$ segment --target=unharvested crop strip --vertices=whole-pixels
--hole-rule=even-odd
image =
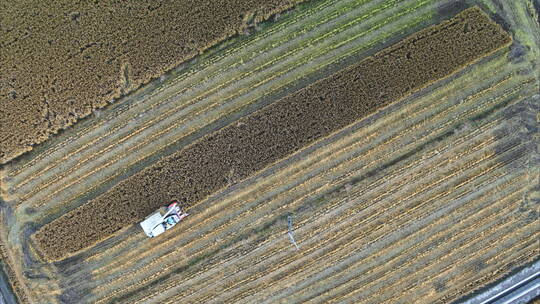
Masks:
[[[58,259],[92,244],[125,227],[126,209],[131,223],[135,223],[171,197],[166,193],[176,193],[178,200],[185,203],[199,201],[211,193],[224,187],[228,181],[225,177],[232,169],[241,180],[274,162],[394,101],[402,98],[509,44],[512,39],[477,8],[471,8],[440,24],[421,31],[361,62],[286,97],[240,120],[238,124],[228,126],[198,141],[119,184],[105,194],[43,227],[35,236],[43,251],[50,259]]]

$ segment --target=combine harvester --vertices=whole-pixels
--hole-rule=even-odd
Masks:
[[[142,228],[148,237],[155,237],[170,229],[190,214],[184,212],[177,201],[174,201],[166,207],[164,206],[162,207],[152,214],[146,217],[140,224]]]

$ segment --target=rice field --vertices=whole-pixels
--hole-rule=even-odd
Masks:
[[[449,303],[465,297],[539,258],[539,160],[537,148],[540,96],[538,64],[540,31],[532,1],[503,2],[487,0],[461,3],[478,5],[512,36],[513,43],[470,66],[333,133],[241,180],[233,172],[226,176],[228,186],[199,201],[188,204],[190,216],[162,237],[149,240],[138,225],[128,225],[112,236],[61,260],[48,261],[38,247],[34,235],[45,225],[92,200],[103,196],[113,187],[214,131],[236,122],[255,111],[351,65],[428,26],[453,16],[464,7],[446,1],[424,0],[387,1],[377,0],[320,0],[307,2],[272,22],[264,23],[250,36],[240,36],[169,73],[83,121],[1,168],[1,252],[20,302],[28,303],[387,303]],[[289,217],[292,225],[296,248],[287,235]]]

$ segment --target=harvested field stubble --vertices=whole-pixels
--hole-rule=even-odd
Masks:
[[[190,1],[170,1],[157,3],[152,1],[120,2],[48,2],[28,0],[24,1],[1,1],[0,6],[0,34],[3,38],[0,44],[0,136],[0,163],[4,163],[31,149],[33,145],[43,142],[53,133],[92,113],[93,109],[102,107],[112,100],[160,75],[203,51],[252,25],[289,8],[298,1],[281,0],[233,1],[199,1],[195,4]]]
[[[211,193],[227,186],[230,182],[244,179],[257,171],[342,128],[388,104],[404,97],[509,44],[512,39],[476,7],[466,10],[449,20],[421,31],[390,47],[350,67],[282,99],[206,137],[124,181],[96,199],[44,226],[35,236],[39,246],[48,258],[55,261],[106,238],[126,225],[126,217],[130,223],[136,223],[164,202],[174,198],[189,204],[203,199]]]

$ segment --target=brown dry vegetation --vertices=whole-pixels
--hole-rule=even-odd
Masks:
[[[204,50],[252,25],[292,6],[295,1],[286,0],[226,1],[134,1],[76,2],[65,1],[57,2],[26,0],[22,1],[1,1],[0,6],[0,118],[0,163],[4,163],[31,149],[33,145],[43,142],[53,133],[70,125],[123,94],[160,75]]]
[[[98,198],[44,226],[35,236],[40,247],[49,259],[59,259],[105,238],[130,223],[135,223],[164,202],[174,198],[189,205],[226,186],[230,182],[242,179],[278,160],[384,106],[426,86],[433,82],[510,43],[511,38],[476,7],[464,11],[452,19],[419,32],[387,49],[344,70],[318,82],[242,119],[238,122],[204,138],[126,180]]]
[[[19,300],[24,303],[29,302],[20,284],[20,280],[18,279],[16,271],[15,272],[8,261],[9,257],[6,249],[4,245],[0,244],[0,262],[3,262],[3,270],[9,279],[9,283],[14,293]],[[0,298],[4,299],[1,295]]]

